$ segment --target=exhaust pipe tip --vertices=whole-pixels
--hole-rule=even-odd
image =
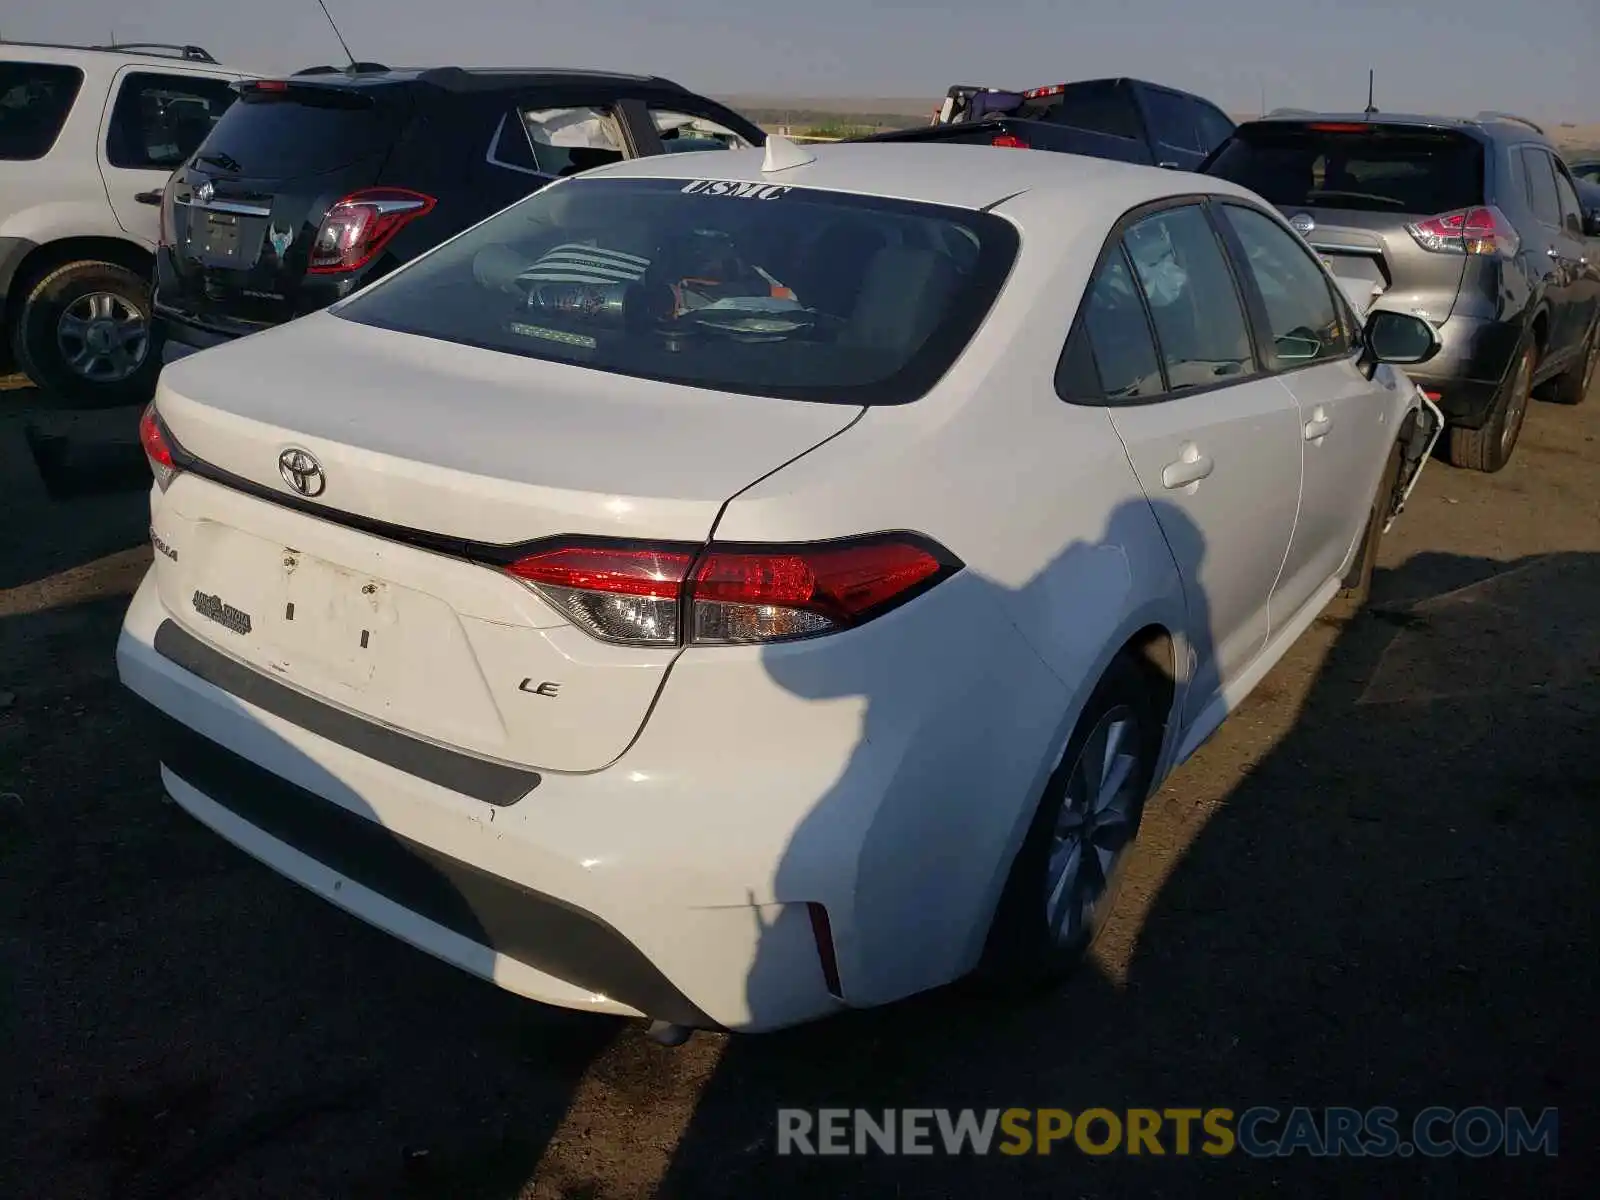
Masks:
[[[653,1020],[650,1024],[647,1035],[653,1041],[664,1046],[675,1047],[683,1045],[694,1031],[688,1027],[660,1020]]]

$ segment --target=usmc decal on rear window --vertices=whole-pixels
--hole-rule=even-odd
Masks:
[[[750,182],[698,179],[690,182],[680,190],[685,194],[724,195],[739,198],[775,200],[792,189],[787,185],[772,185]]]

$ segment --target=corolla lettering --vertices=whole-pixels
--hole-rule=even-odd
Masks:
[[[775,200],[791,190],[789,185],[769,185],[760,183],[701,179],[691,181],[680,190],[685,194],[699,194],[768,200]]]

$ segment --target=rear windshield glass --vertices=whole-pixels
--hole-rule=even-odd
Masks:
[[[75,68],[60,65],[0,61],[0,160],[27,161],[41,158],[48,154],[66,120],[83,79],[82,72]]]
[[[1002,286],[1018,247],[1014,227],[990,214],[788,186],[703,180],[578,179],[551,184],[334,310],[344,318],[399,331],[620,374],[748,394],[861,404],[901,403],[917,398],[938,380],[971,338]]]
[[[1021,118],[1043,120],[1079,129],[1130,139],[1142,138],[1142,130],[1129,93],[1112,81],[1094,81],[1067,85],[1064,91],[1026,99],[1015,114]]]
[[[1451,132],[1380,126],[1353,132],[1319,130],[1311,125],[1241,128],[1213,160],[1207,172],[1244,185],[1279,206],[1318,206],[1410,214],[1435,214],[1483,203],[1483,154],[1476,140]]]
[[[201,160],[246,178],[314,176],[335,170],[387,149],[398,129],[398,117],[390,105],[375,105],[371,97],[336,89],[307,86],[288,93],[260,93],[246,88],[240,100],[228,109],[201,148]]]

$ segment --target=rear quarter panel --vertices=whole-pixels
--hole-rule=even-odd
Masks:
[[[967,930],[969,949],[979,944],[1011,860],[1080,711],[1115,651],[1137,630],[1154,623],[1176,635],[1180,694],[1188,660],[1183,593],[1174,562],[1105,410],[1065,404],[1055,393],[1053,375],[1076,305],[1113,216],[1096,233],[1063,245],[1048,232],[1061,197],[1039,193],[1001,207],[1023,226],[1023,250],[1007,287],[971,345],[933,392],[911,405],[869,409],[858,425],[734,498],[714,534],[725,540],[801,540],[900,529],[931,535],[965,561],[966,571],[945,585],[962,588],[970,620],[988,628],[952,628],[926,646],[925,654],[947,660],[950,671],[939,686],[965,699],[974,736],[961,742],[964,766],[959,786],[885,795],[869,819],[865,853],[879,873],[872,892],[888,901],[891,879],[916,863],[889,851],[911,839],[961,846],[962,871],[942,875],[939,905],[955,928],[980,916]],[[953,648],[970,636],[990,637],[997,628],[1015,637],[1049,673],[1053,688],[996,689],[981,683]],[[934,722],[922,752],[932,759],[947,758],[952,729]],[[859,700],[869,714],[861,745],[871,742],[872,680],[861,679]],[[767,663],[780,682],[798,669],[773,657]],[[1055,706],[1048,714],[1028,710],[1041,702]]]

